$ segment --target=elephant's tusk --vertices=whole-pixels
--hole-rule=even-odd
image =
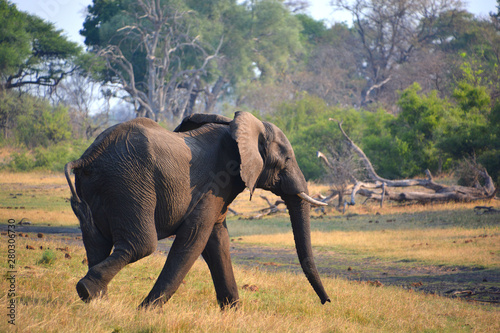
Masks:
[[[301,193],[297,194],[301,199],[313,205],[318,206],[327,206],[328,204],[314,199],[310,197],[310,196],[303,192],[299,192]]]

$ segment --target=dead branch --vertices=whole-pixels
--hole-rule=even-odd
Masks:
[[[437,191],[441,190],[443,186],[435,183],[433,180],[429,170],[424,171],[428,177],[428,179],[414,179],[394,180],[390,180],[380,177],[375,171],[370,161],[363,151],[353,142],[345,132],[342,127],[342,121],[339,121],[338,124],[342,134],[353,151],[357,154],[364,164],[370,178],[377,182],[384,183],[390,187],[399,187],[418,186],[422,186],[428,188],[432,190]],[[330,118],[329,120],[335,120]]]
[[[257,214],[249,218],[252,219],[259,219],[265,216],[275,214],[281,212],[286,212],[286,209],[282,209],[278,208],[279,205],[284,204],[285,204],[285,202],[281,200],[277,200],[274,204],[266,197],[262,195],[260,197],[266,201],[269,206],[258,211],[258,214]]]
[[[477,170],[485,180],[485,185],[473,187],[457,186],[449,186],[436,183],[433,178],[429,170],[426,170],[427,179],[413,179],[391,180],[380,177],[376,172],[367,156],[349,137],[342,128],[342,121],[338,121],[339,128],[350,148],[355,152],[362,162],[366,169],[369,178],[375,182],[362,182],[356,179],[353,175],[349,175],[351,185],[345,188],[345,193],[339,193],[340,197],[344,194],[350,195],[350,201],[344,201],[342,205],[344,213],[348,206],[356,204],[355,197],[357,193],[367,198],[365,202],[371,199],[380,201],[381,207],[384,200],[390,200],[399,202],[414,201],[422,203],[455,201],[466,202],[489,199],[493,198],[497,191],[491,178],[484,168]],[[403,192],[396,192],[389,189],[393,187],[412,187],[419,186],[434,191],[432,192],[411,191]],[[317,155],[324,163],[327,168],[334,170],[335,166],[328,159],[325,155],[318,151]],[[375,189],[381,189],[380,193],[375,191]]]

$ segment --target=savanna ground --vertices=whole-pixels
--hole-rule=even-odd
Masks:
[[[274,197],[268,193],[256,193],[250,202],[248,193],[242,193],[231,207],[242,214],[228,218],[235,275],[240,291],[241,305],[238,311],[220,311],[215,300],[215,294],[208,269],[202,260],[198,260],[175,295],[160,309],[138,311],[136,307],[150,290],[163,265],[171,240],[161,241],[156,253],[124,268],[110,284],[107,298],[86,304],[80,301],[74,285],[86,272],[85,256],[77,221],[69,205],[69,191],[63,174],[21,173],[0,172],[0,218],[2,234],[0,238],[1,267],[5,277],[9,276],[7,223],[9,219],[31,223],[27,225],[16,224],[16,245],[15,281],[16,307],[15,326],[8,323],[7,310],[10,281],[3,278],[0,283],[1,320],[0,331],[15,330],[22,332],[156,332],[160,331],[245,332],[265,331],[276,332],[374,332],[500,332],[500,309],[497,305],[500,300],[500,214],[475,215],[472,208],[478,204],[500,206],[499,201],[466,204],[408,205],[387,204],[381,209],[378,204],[358,205],[349,209],[345,216],[331,209],[325,215],[313,211],[312,237],[316,260],[323,282],[332,302],[322,306],[302,273],[295,253],[289,220],[284,213],[257,220],[248,218],[267,205],[258,195],[263,194],[273,201]],[[325,187],[312,184],[310,192],[325,191]]]

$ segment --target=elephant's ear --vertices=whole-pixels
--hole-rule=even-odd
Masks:
[[[241,159],[240,171],[241,177],[250,191],[251,195],[253,194],[259,177],[263,169],[264,165],[261,149],[259,149],[259,145],[262,146],[265,141],[265,128],[263,123],[251,114],[247,112],[239,111],[235,113],[235,117],[230,126],[232,137],[236,140],[238,147]]]
[[[183,120],[174,130],[174,132],[184,132],[193,130],[202,126],[208,123],[213,123],[229,125],[233,121],[229,118],[224,116],[213,114],[193,114],[183,119]]]

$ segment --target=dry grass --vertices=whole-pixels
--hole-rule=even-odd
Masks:
[[[460,300],[409,292],[395,287],[380,288],[339,279],[321,277],[333,303],[322,306],[304,276],[281,271],[272,273],[256,268],[234,267],[242,304],[238,311],[221,312],[216,304],[213,286],[206,265],[199,259],[173,298],[160,309],[139,311],[135,308],[149,292],[165,261],[164,255],[157,253],[126,267],[111,281],[108,298],[86,304],[80,301],[75,290],[76,283],[87,271],[82,263],[85,253],[80,240],[60,238],[36,238],[30,234],[30,238],[16,238],[17,272],[16,288],[17,296],[16,331],[23,332],[304,332],[500,332],[500,313],[497,308],[466,303]],[[383,208],[373,204],[350,207],[348,213],[360,215],[348,217],[332,210],[325,218],[313,220],[313,241],[317,250],[349,251],[369,256],[494,267],[499,267],[499,226],[494,217],[476,217],[470,212],[475,204],[413,205],[387,205]],[[29,217],[34,223],[78,225],[67,200],[70,195],[63,174],[15,173],[0,172],[0,219]],[[229,227],[232,235],[243,235],[243,242],[261,243],[283,246],[293,246],[288,217],[284,214],[257,221],[231,219]],[[259,197],[262,193],[272,201],[278,199],[268,192],[257,190],[251,202],[247,191],[241,194],[232,205],[234,209],[249,216],[268,205]],[[56,259],[52,266],[38,263],[47,247],[55,251]],[[0,304],[7,304],[7,280],[0,279]],[[7,255],[7,236],[0,236],[0,252]],[[325,192],[328,187],[310,184],[310,193]],[[5,317],[0,322],[0,332],[12,330]],[[240,289],[245,284],[254,284],[260,289],[256,292]],[[7,260],[0,260],[1,271],[7,271]],[[70,258],[65,258],[65,252],[56,250],[68,246]],[[373,217],[380,218],[380,223],[368,223]],[[397,219],[397,222],[386,223],[387,219]],[[5,208],[16,205],[25,209]],[[34,250],[25,249],[29,244]]]
[[[62,173],[42,173],[38,172],[24,173],[13,173],[4,171],[0,173],[0,220],[5,220],[11,219],[29,221],[34,225],[41,225],[74,226],[78,225],[78,221],[72,211],[68,200],[70,196],[70,192],[65,178]]]
[[[67,183],[63,173],[37,172],[16,172],[0,171],[0,185],[5,186],[13,185],[18,184],[25,184],[34,186],[39,185],[67,185]]]
[[[86,268],[81,262],[85,254],[81,246],[69,246],[70,260],[64,257],[64,252],[56,250],[56,261],[50,267],[36,263],[44,251],[39,246],[54,248],[67,246],[63,241],[33,240],[29,239],[18,239],[18,265],[17,286],[18,300],[16,328],[19,332],[253,332],[415,332],[498,332],[500,328],[500,318],[498,309],[470,304],[461,301],[414,293],[391,287],[380,288],[333,278],[324,278],[325,287],[329,292],[333,303],[322,306],[303,276],[284,272],[270,273],[256,269],[234,268],[242,304],[238,311],[220,311],[216,303],[213,287],[206,264],[198,260],[173,298],[160,309],[138,311],[136,307],[152,286],[164,262],[164,255],[156,254],[128,266],[117,275],[110,285],[108,298],[85,304],[79,300],[74,287],[79,278],[85,274]],[[6,304],[6,280],[0,281],[0,302]],[[252,284],[260,288],[256,292],[240,289],[245,284]],[[5,317],[0,322],[0,331],[10,330]],[[6,236],[1,236],[1,253],[6,253]],[[20,250],[29,244],[36,245],[36,250]]]
[[[13,210],[3,209],[0,208],[0,221],[6,221],[9,219],[14,219],[17,221],[28,221],[32,222],[32,225],[63,226],[78,226],[78,221],[71,208],[60,211],[50,211],[39,209],[26,209],[22,210],[16,209]]]

